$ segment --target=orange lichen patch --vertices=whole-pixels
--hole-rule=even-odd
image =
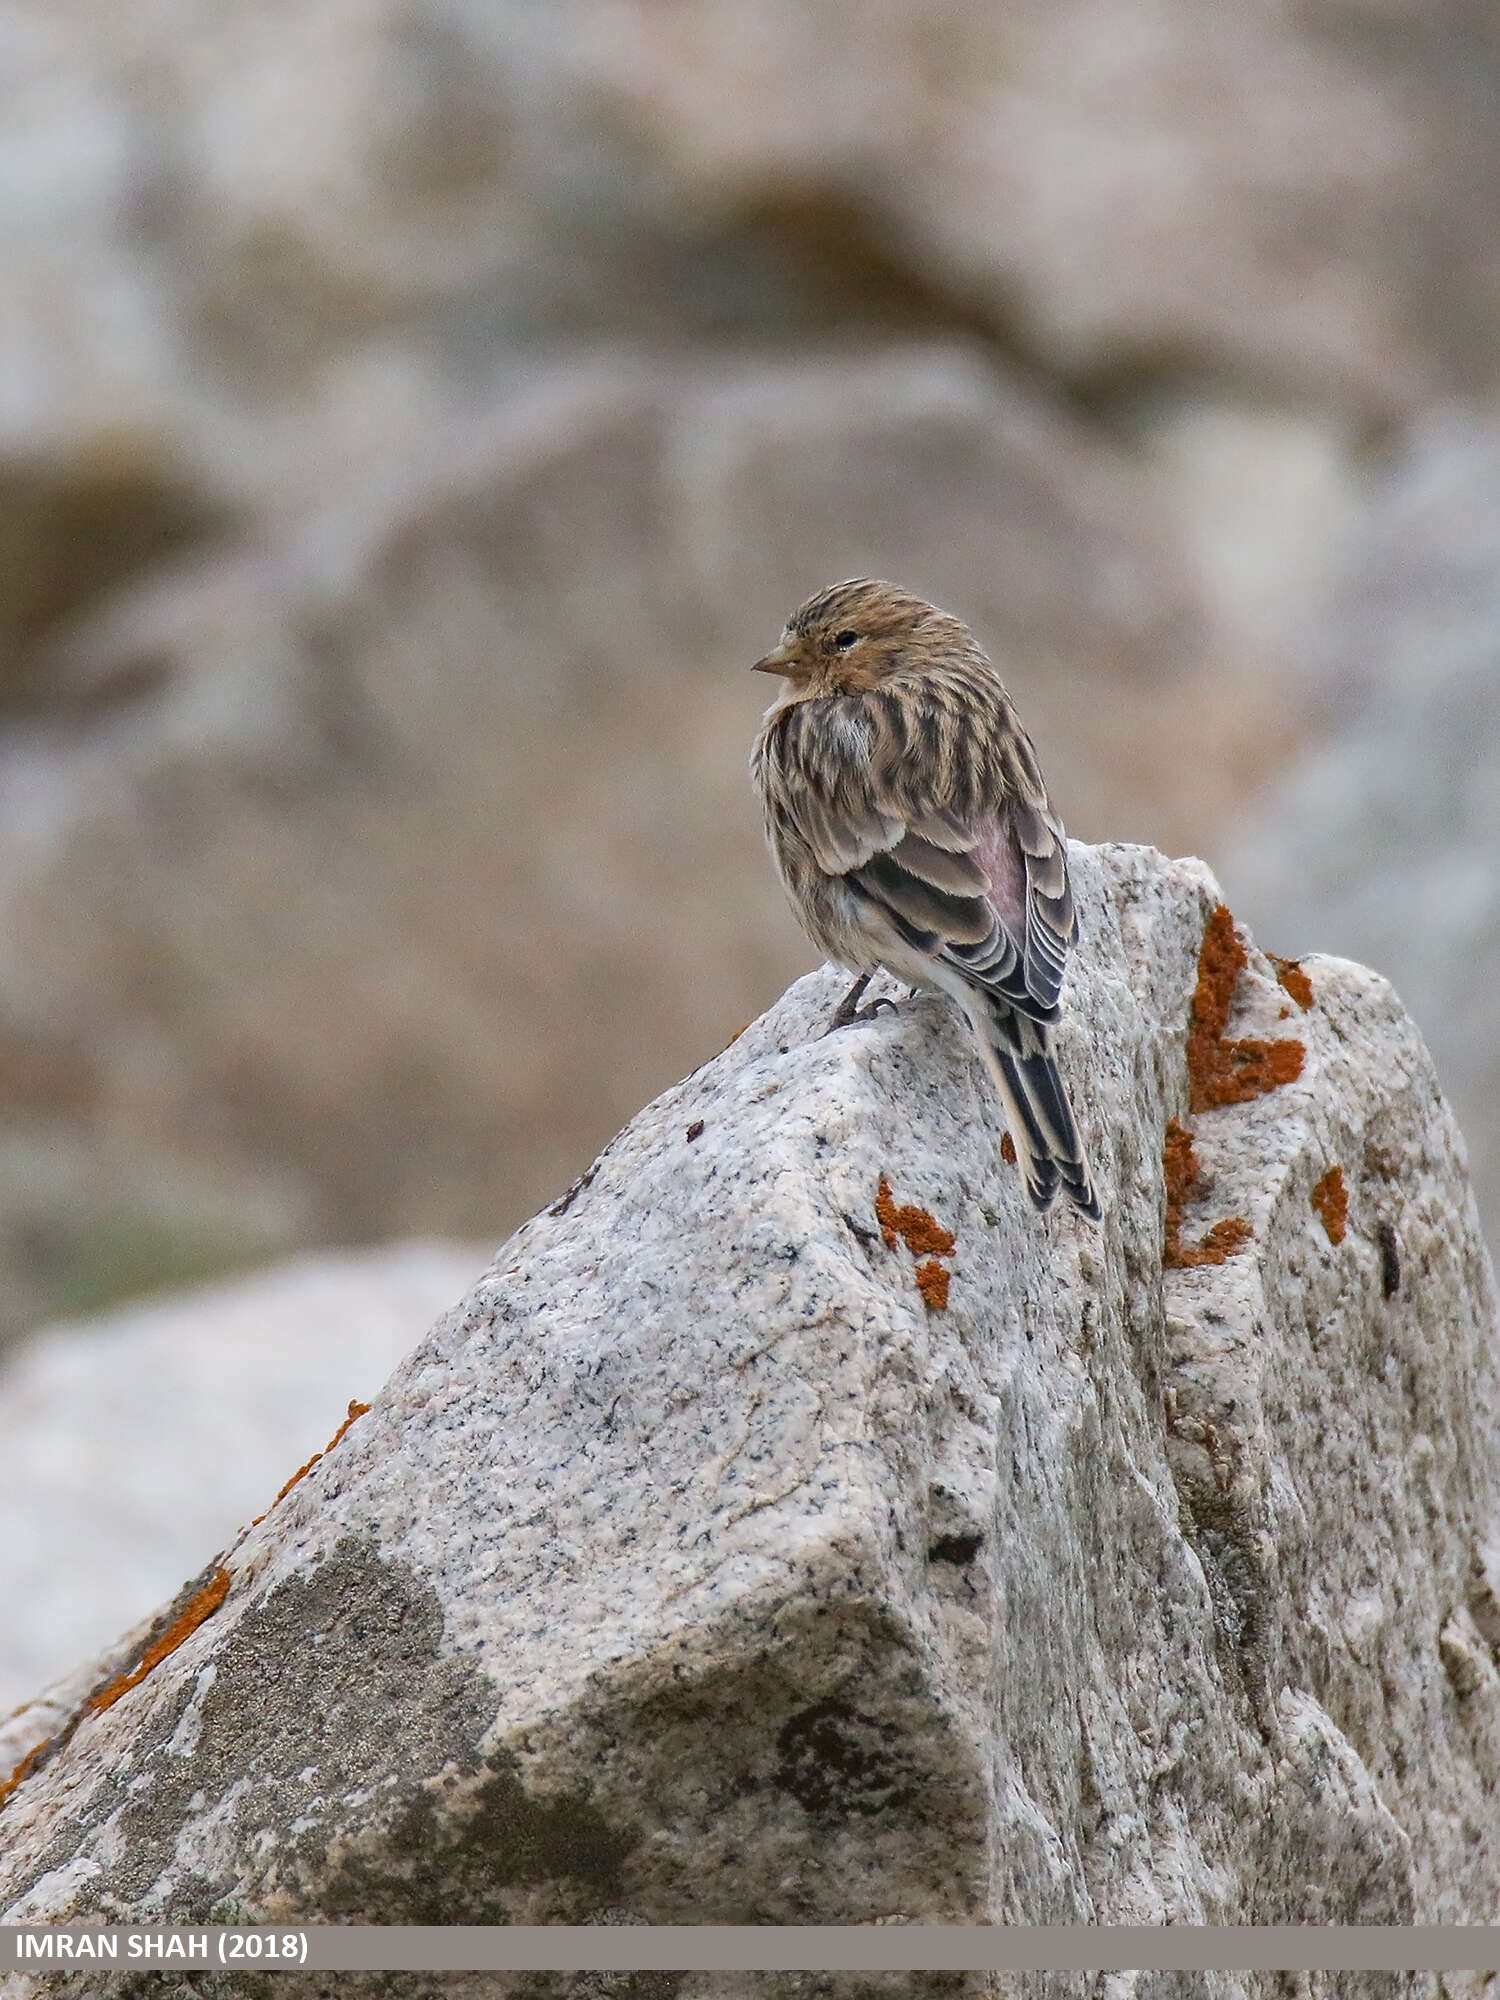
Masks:
[[[16,1765],[7,1780],[0,1784],[0,1807],[10,1796],[34,1771],[40,1758],[53,1741],[50,1737],[37,1743]]]
[[[1164,1142],[1163,1161],[1166,1191],[1167,1228],[1169,1240],[1175,1239],[1182,1225],[1184,1207],[1198,1179],[1200,1171],[1190,1132],[1174,1117],[1169,1121]]]
[[[1276,970],[1278,982],[1304,1012],[1313,1005],[1314,995],[1310,978],[1303,970],[1299,961],[1286,959],[1273,954],[1267,954]]]
[[[899,1236],[913,1256],[947,1256],[953,1252],[956,1240],[954,1234],[942,1226],[928,1210],[913,1206],[896,1206],[886,1176],[879,1177],[874,1212],[887,1248],[893,1249]]]
[[[1164,1145],[1163,1162],[1166,1191],[1166,1223],[1162,1265],[1167,1268],[1187,1268],[1222,1264],[1248,1241],[1252,1234],[1249,1224],[1241,1218],[1226,1218],[1212,1226],[1197,1245],[1184,1245],[1181,1236],[1186,1205],[1192,1198],[1201,1173],[1190,1133],[1175,1119],[1169,1121]]]
[[[1248,960],[1228,908],[1219,904],[1206,925],[1199,960],[1198,978],[1191,1006],[1187,1050],[1190,1109],[1195,1112],[1249,1101],[1295,1079],[1301,1073],[1306,1053],[1303,1043],[1292,1040],[1227,1039],[1226,1032],[1236,983]]]
[[[947,1309],[951,1273],[936,1259],[952,1255],[957,1236],[938,1222],[929,1211],[913,1205],[896,1205],[886,1175],[879,1175],[874,1210],[886,1248],[895,1249],[899,1238],[919,1261],[914,1274],[919,1292],[929,1312]]]
[[[1253,1234],[1250,1224],[1241,1217],[1229,1217],[1213,1224],[1197,1245],[1188,1247],[1181,1252],[1181,1263],[1187,1267],[1223,1264],[1249,1241]]]
[[[1001,1157],[1008,1164],[1014,1167],[1017,1163],[1017,1154],[1011,1134],[1007,1131],[1002,1137],[1000,1148]]]
[[[254,1518],[252,1526],[257,1525],[341,1440],[352,1424],[370,1409],[371,1405],[352,1400],[348,1405],[346,1417],[326,1446],[295,1471],[278,1492],[266,1512]]]
[[[897,1237],[895,1222],[896,1209],[886,1176],[882,1174],[879,1178],[875,1203],[875,1214],[885,1246],[889,1251],[896,1247]]]
[[[1311,1205],[1320,1217],[1331,1244],[1337,1245],[1343,1241],[1347,1230],[1348,1196],[1341,1166],[1336,1164],[1317,1182],[1311,1193]]]
[[[101,1713],[111,1707],[126,1693],[138,1685],[160,1664],[183,1644],[222,1604],[230,1588],[230,1574],[221,1567],[206,1586],[191,1599],[179,1616],[143,1654],[140,1663],[132,1672],[118,1677],[90,1697],[86,1705],[89,1713]]]
[[[934,1259],[927,1259],[916,1267],[915,1275],[917,1287],[928,1311],[943,1311],[947,1308],[951,1273]]]

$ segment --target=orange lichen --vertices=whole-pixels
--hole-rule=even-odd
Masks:
[[[43,1753],[48,1749],[52,1741],[50,1737],[37,1743],[15,1766],[7,1780],[0,1784],[0,1806],[2,1806],[16,1788],[31,1775]]]
[[[1313,1005],[1314,995],[1310,978],[1303,970],[1299,961],[1286,959],[1274,954],[1267,954],[1276,971],[1278,982],[1304,1012]]]
[[[950,1272],[935,1260],[930,1258],[916,1266],[915,1277],[918,1290],[928,1311],[941,1311],[947,1308],[950,1280]]]
[[[334,1449],[355,1421],[369,1412],[371,1405],[352,1398],[347,1406],[345,1417],[325,1448],[325,1453]]]
[[[1213,1224],[1196,1246],[1189,1247],[1182,1252],[1182,1263],[1186,1266],[1219,1265],[1238,1252],[1251,1238],[1253,1233],[1250,1224],[1243,1217],[1229,1217]]]
[[[1001,1136],[1000,1153],[1003,1160],[1008,1164],[1014,1167],[1017,1163],[1017,1156],[1015,1146],[1011,1135],[1008,1131]]]
[[[1199,1177],[1199,1167],[1190,1132],[1174,1117],[1168,1122],[1163,1151],[1163,1162],[1166,1192],[1167,1228],[1169,1239],[1175,1238],[1181,1227],[1184,1207]]]
[[[894,1250],[898,1239],[895,1223],[896,1209],[887,1178],[882,1173],[878,1181],[875,1205],[875,1215],[885,1247],[889,1250]]]
[[[899,1239],[913,1256],[921,1259],[914,1272],[918,1290],[928,1311],[946,1310],[951,1273],[936,1259],[952,1255],[957,1237],[924,1208],[896,1204],[886,1176],[881,1174],[876,1188],[875,1213],[886,1248],[894,1250]]]
[[[893,1249],[899,1236],[913,1256],[935,1255],[946,1256],[952,1253],[956,1240],[954,1234],[939,1224],[929,1211],[915,1206],[896,1206],[886,1175],[879,1177],[874,1212],[887,1248]]]
[[[266,1513],[270,1512],[341,1440],[352,1424],[371,1408],[369,1404],[351,1400],[348,1405],[346,1417],[327,1445],[296,1470],[277,1493]],[[252,1527],[267,1517],[265,1513],[252,1520]]]
[[[1320,1217],[1331,1244],[1337,1245],[1343,1241],[1347,1228],[1348,1194],[1340,1165],[1335,1164],[1317,1183],[1311,1193],[1311,1205]]]
[[[1166,1192],[1166,1220],[1163,1260],[1164,1268],[1186,1268],[1222,1264],[1248,1241],[1252,1234],[1249,1224],[1240,1217],[1226,1218],[1213,1225],[1197,1245],[1184,1245],[1181,1236],[1186,1205],[1192,1198],[1200,1177],[1200,1169],[1190,1133],[1175,1119],[1169,1121],[1164,1144],[1163,1163]]]
[[[118,1677],[89,1697],[86,1707],[90,1713],[102,1713],[142,1681],[160,1664],[175,1651],[220,1607],[228,1593],[231,1579],[227,1571],[220,1567],[206,1586],[195,1594],[178,1617],[142,1655],[140,1663],[132,1672]]]
[[[1196,1112],[1249,1101],[1299,1077],[1306,1054],[1302,1043],[1292,1040],[1228,1039],[1226,1034],[1236,983],[1248,960],[1228,908],[1219,904],[1205,927],[1190,1015],[1187,1049],[1190,1109]]]

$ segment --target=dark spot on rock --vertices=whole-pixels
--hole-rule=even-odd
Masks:
[[[440,1813],[432,1791],[417,1789],[387,1837],[391,1861],[373,1868],[351,1855],[328,1884],[320,1904],[330,1917],[434,1925],[452,1921],[456,1890],[459,1906],[472,1910],[485,1906],[501,1886],[552,1881],[574,1884],[588,1903],[620,1895],[619,1865],[634,1844],[634,1834],[612,1827],[584,1797],[567,1795],[538,1800],[527,1794],[511,1758],[503,1754],[486,1759],[487,1776],[459,1813]],[[392,1875],[400,1881],[394,1903],[391,1897]]]
[[[983,1543],[982,1532],[968,1532],[944,1535],[933,1542],[929,1548],[928,1555],[930,1561],[965,1566],[973,1561]]]
[[[686,1127],[685,1137],[688,1142],[694,1142],[702,1135],[705,1129],[705,1122],[701,1119],[696,1119]]]
[[[579,1195],[589,1187],[598,1173],[601,1161],[596,1160],[587,1171],[576,1179],[561,1198],[548,1209],[548,1214],[554,1217],[563,1216],[569,1211]]]
[[[1388,1220],[1382,1219],[1377,1223],[1376,1236],[1380,1256],[1382,1296],[1386,1299],[1394,1297],[1399,1290],[1401,1281],[1401,1267],[1397,1240],[1394,1228]]]
[[[545,1880],[545,1921],[578,1922],[601,1903],[619,1900],[619,1863],[638,1838],[634,1829],[613,1825],[582,1794],[532,1798],[507,1753],[480,1753],[499,1698],[488,1678],[446,1639],[441,1600],[423,1575],[348,1535],[310,1575],[288,1578],[243,1612],[215,1649],[212,1685],[190,1679],[143,1725],[127,1764],[104,1779],[26,1871],[31,1879],[65,1863],[95,1826],[115,1820],[118,1858],[87,1885],[88,1909],[118,1909],[121,1920],[199,1924],[228,1895],[240,1900],[250,1921],[266,1920],[259,1901],[274,1884],[278,1922],[306,1913],[322,1919],[393,1924],[512,1921],[508,1889]],[[184,1832],[214,1811],[224,1815],[223,1860],[211,1874],[194,1874],[176,1859]],[[196,1705],[195,1742],[187,1753],[170,1748],[191,1704]]]
[[[897,1727],[828,1699],[799,1712],[784,1725],[777,1738],[778,1761],[773,1782],[811,1813],[870,1815],[905,1804],[915,1795],[915,1773],[897,1752]]]

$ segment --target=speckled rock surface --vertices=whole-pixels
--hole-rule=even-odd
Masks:
[[[1290,990],[1260,953],[1199,969],[1216,888],[1201,866],[1130,848],[1074,849],[1084,928],[1061,1050],[1107,1196],[1103,1228],[1027,1213],[976,1058],[944,1004],[926,1000],[824,1040],[838,979],[811,975],[713,1061],[642,1112],[571,1193],[524,1227],[325,1460],[223,1558],[224,1600],[153,1672],[41,1757],[4,1805],[3,1899],[10,1919],[106,1914],[423,1921],[861,1922],[880,1917],[1038,1922],[1481,1921],[1495,1909],[1497,1700],[1495,1299],[1454,1130],[1418,1037],[1381,980],[1339,960],[1309,959]],[[882,1175],[893,1202],[953,1232],[946,1307],[897,1230],[885,1241],[875,1211]],[[1252,1075],[1255,1040],[1301,1044],[1292,1079],[1247,1101],[1194,1110],[1206,1079]],[[1198,1175],[1174,1170],[1173,1262],[1164,1269],[1164,1139],[1174,1117],[1191,1137]],[[1088,1982],[1039,1977],[1014,1992],[1072,1995]]]

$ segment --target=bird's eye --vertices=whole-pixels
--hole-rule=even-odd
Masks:
[[[834,635],[833,644],[836,649],[842,651],[848,649],[858,642],[859,634],[853,630],[845,629]]]

